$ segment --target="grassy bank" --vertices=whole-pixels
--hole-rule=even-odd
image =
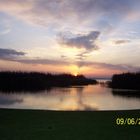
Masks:
[[[95,140],[99,139],[103,140],[107,139],[108,140],[121,140],[119,139],[128,140],[135,140],[140,139],[140,125],[131,125],[117,126],[116,123],[116,118],[119,117],[136,118],[140,117],[140,112],[139,110],[127,111],[102,111],[84,112],[80,112],[74,111],[76,112],[55,111],[23,110],[18,110],[0,109],[0,139],[3,140],[59,140],[63,140],[61,139],[70,140],[68,139],[77,140]]]

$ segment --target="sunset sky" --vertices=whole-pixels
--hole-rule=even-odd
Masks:
[[[140,0],[0,0],[0,69],[1,71],[5,70],[50,72],[55,73],[70,73],[75,75],[79,74],[83,74],[89,77],[109,77],[115,73],[140,71]]]

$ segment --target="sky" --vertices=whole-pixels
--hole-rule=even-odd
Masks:
[[[74,75],[83,74],[88,77],[111,77],[113,74],[125,72],[135,72],[140,71],[140,1],[138,0],[0,0],[0,71],[8,70],[13,71],[32,71],[58,73],[70,73]]]

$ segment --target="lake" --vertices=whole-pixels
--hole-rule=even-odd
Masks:
[[[113,90],[104,86],[100,84],[95,85],[81,86],[76,86],[64,88],[53,88],[49,90],[42,91],[34,93],[29,92],[23,93],[25,92],[17,93],[4,93],[0,92],[0,108],[8,108],[29,109],[33,109],[54,110],[123,110],[136,109],[140,109],[140,91],[126,90]]]

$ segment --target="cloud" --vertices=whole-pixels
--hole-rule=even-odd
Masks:
[[[11,25],[9,20],[5,18],[1,18],[0,27],[0,35],[4,35],[9,33],[11,30]]]
[[[114,44],[119,45],[119,44],[123,44],[131,42],[130,40],[118,40],[114,41]]]
[[[85,50],[97,49],[98,48],[95,43],[95,42],[99,36],[100,34],[100,32],[98,31],[92,31],[88,33],[89,34],[83,35],[79,34],[73,37],[69,37],[65,36],[65,35],[61,37],[60,43],[65,45],[69,47],[84,48],[85,48]]]
[[[117,71],[116,70],[124,72],[135,72],[140,71],[140,67],[136,66],[129,65],[125,64],[113,64],[105,63],[90,61],[85,61],[80,58],[80,59],[73,62],[74,61],[70,61],[63,59],[63,58],[59,60],[57,59],[52,59],[30,58],[26,57],[24,52],[20,52],[15,50],[7,49],[0,49],[0,59],[5,60],[16,62],[18,62],[22,64],[28,64],[32,65],[37,64],[45,65],[60,66],[58,67],[64,66],[77,65],[80,70],[83,67],[87,67],[92,69],[92,68],[101,70],[102,69],[113,70]],[[23,56],[22,58],[17,56]],[[84,56],[80,56],[78,57],[82,57]],[[18,57],[15,57],[16,56]]]
[[[81,48],[86,50],[80,53],[76,56],[77,58],[75,64],[79,63],[79,66],[85,66],[89,65],[90,66],[103,68],[103,67],[111,69],[133,70],[131,69],[137,70],[138,68],[125,65],[115,65],[104,63],[84,62],[86,55],[93,49],[97,49],[98,47],[96,41],[100,35],[101,41],[109,37],[107,36],[101,36],[105,27],[107,29],[104,35],[108,34],[108,32],[114,30],[117,25],[120,29],[119,23],[121,22],[125,23],[125,17],[128,20],[135,19],[139,22],[140,12],[139,8],[140,2],[139,0],[0,0],[0,13],[4,13],[4,15],[10,15],[9,17],[13,16],[13,17],[18,19],[27,23],[31,23],[37,25],[41,25],[45,27],[50,27],[53,29],[57,29],[58,32],[62,32],[67,29],[73,29],[72,32],[76,32],[81,31],[79,32],[91,31],[87,34],[76,34],[68,35],[64,34],[61,39],[61,43],[69,47],[75,47],[81,49]],[[56,60],[29,58],[20,59],[20,56],[24,56],[25,53],[10,49],[0,49],[0,59],[6,59],[23,63],[34,64],[55,64],[53,65],[62,64],[70,64],[71,62],[62,61]],[[0,34],[6,34],[10,31],[10,27],[3,24],[3,28],[0,30]],[[117,40],[113,43],[118,44],[130,43],[129,40]],[[62,59],[68,60],[67,56],[61,55]],[[51,29],[47,31],[51,36],[54,32],[50,34]],[[15,26],[20,26],[17,22]],[[13,20],[14,23],[17,20]],[[98,30],[96,25],[96,24],[98,25]],[[77,59],[81,61],[77,62]],[[92,31],[93,29],[96,31]],[[123,24],[126,25],[128,24]]]
[[[85,59],[88,55],[88,53],[89,52],[85,51],[81,53],[80,53],[75,56],[77,60],[81,60],[81,61]]]
[[[50,65],[67,65],[68,63],[68,62],[60,60],[54,60],[48,59],[44,59],[36,58],[38,59],[34,58],[29,59],[31,58],[25,58],[23,59],[14,59],[11,61],[16,61],[21,63],[32,64],[37,64],[48,65],[52,64]]]
[[[12,29],[8,28],[0,32],[0,35],[4,35],[9,33],[11,30]]]
[[[20,52],[13,49],[6,49],[0,48],[0,59],[11,59],[17,56],[22,56],[26,54],[24,52]]]
[[[133,15],[130,13],[139,13],[138,6],[140,3],[138,0],[105,0],[54,0],[0,0],[0,11],[3,12],[7,13],[25,21],[28,22],[45,26],[51,25],[59,25],[56,27],[60,27],[60,25],[66,26],[70,26],[74,25],[74,23],[82,24],[87,21],[91,23],[91,22],[94,23],[95,19],[99,17],[100,16],[106,16],[114,19],[114,15],[117,20],[118,23],[122,18],[122,21],[125,17],[129,17],[126,15]],[[119,18],[120,20],[117,19]]]
[[[77,65],[80,67],[87,66],[100,69],[108,69],[113,70],[128,71],[132,72],[135,71],[140,71],[140,67],[134,66],[123,64],[112,64],[106,63],[96,62],[82,61],[77,61]]]
[[[104,69],[115,70],[124,71],[135,72],[140,71],[140,67],[128,65],[126,64],[114,64],[104,63],[98,62],[84,61],[80,60],[75,62],[73,62],[62,60],[55,60],[47,59],[31,58],[33,59],[27,58],[22,59],[16,58],[14,58],[9,61],[21,62],[19,63],[30,64],[35,64],[50,65],[65,66],[72,65],[76,65],[80,68],[87,66],[85,67],[87,67],[99,69]]]

